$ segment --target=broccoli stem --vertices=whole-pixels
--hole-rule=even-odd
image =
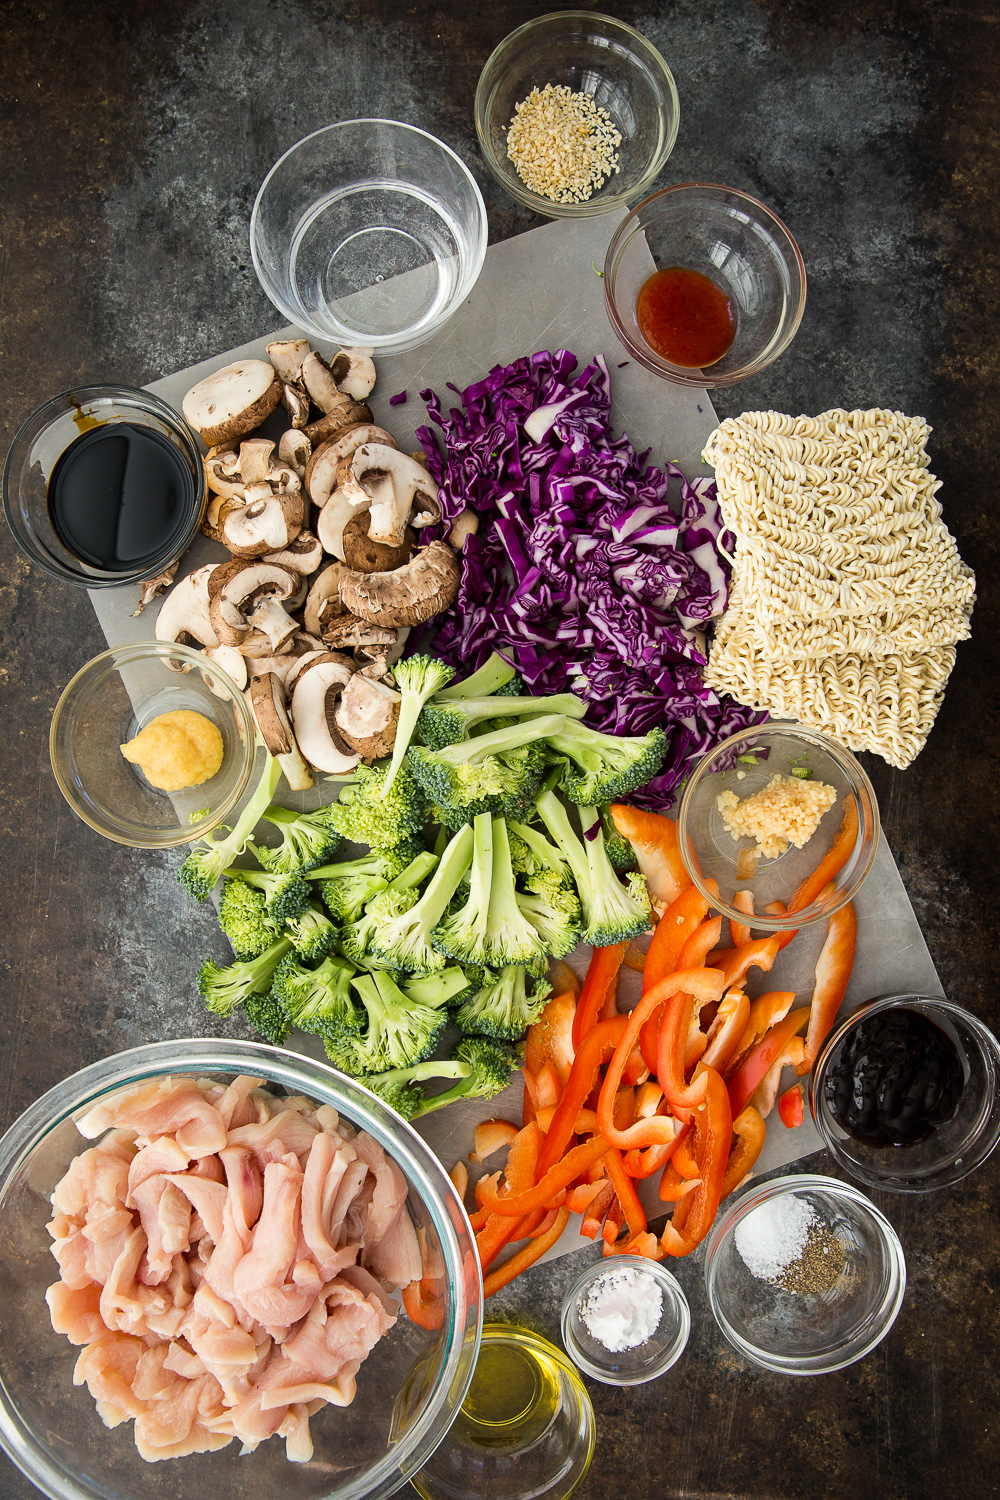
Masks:
[[[523,745],[550,738],[569,722],[564,715],[545,714],[537,718],[482,735],[474,739],[446,746],[436,753],[444,763],[454,765],[468,763],[475,764],[491,755],[519,748]]]
[[[446,702],[467,697],[480,697],[492,694],[512,680],[516,673],[516,669],[495,652],[484,665],[461,682],[451,684],[434,695],[434,701]]]
[[[426,922],[428,931],[439,923],[462,878],[470,866],[473,857],[474,835],[471,825],[466,825],[449,843],[433,876],[420,899],[407,915],[411,919],[418,919]]]

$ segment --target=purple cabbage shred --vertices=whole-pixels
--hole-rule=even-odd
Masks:
[[[396,407],[406,403],[408,398],[408,394],[407,390],[403,390],[389,398],[389,406]]]

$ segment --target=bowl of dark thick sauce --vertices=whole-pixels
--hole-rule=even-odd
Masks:
[[[831,1035],[817,1061],[810,1084],[810,1110],[828,1148],[848,1174],[869,1185],[901,1192],[923,1192],[954,1184],[981,1166],[1000,1139],[1000,1042],[978,1018],[942,998],[903,994],[876,998],[847,1017]]]

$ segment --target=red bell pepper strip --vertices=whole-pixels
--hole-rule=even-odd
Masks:
[[[780,939],[777,935],[767,938],[757,939],[732,950],[718,967],[724,978],[724,989],[731,988],[742,980],[750,967],[757,967],[765,971],[771,968],[780,949]]]
[[[750,1002],[743,990],[731,990],[723,999],[708,1031],[708,1045],[701,1059],[706,1066],[713,1067],[723,1073],[735,1054],[736,1048],[745,1031],[751,1009]]]
[[[720,915],[705,921],[690,935],[681,951],[677,964],[678,969],[705,967],[707,956],[717,945],[721,937],[722,917]]]
[[[751,1002],[749,1014],[745,1029],[734,1050],[730,1064],[723,1070],[729,1080],[753,1047],[775,1023],[783,1019],[788,1014],[796,997],[796,992],[786,991],[767,992]]]
[[[612,1200],[602,1228],[602,1238],[604,1242],[603,1255],[613,1254],[613,1249],[624,1223],[624,1211],[616,1196]]]
[[[614,1244],[610,1249],[606,1248],[604,1254],[639,1256],[656,1260],[663,1259],[663,1252],[655,1235],[647,1231],[641,1234],[632,1236],[618,1244]]]
[[[665,1116],[646,1117],[624,1130],[616,1128],[612,1115],[614,1101],[622,1078],[625,1062],[648,1016],[666,1001],[668,1014],[680,995],[686,996],[681,1007],[689,1013],[693,1003],[704,1005],[721,999],[722,989],[717,970],[695,968],[676,972],[643,995],[638,1004],[630,1014],[607,1068],[598,1103],[598,1117],[604,1137],[612,1145],[625,1150],[659,1144],[666,1144],[674,1138],[674,1129]],[[665,1095],[670,1101],[670,1095],[662,1077],[658,1079]]]
[[[480,1164],[496,1152],[511,1146],[518,1133],[518,1127],[511,1121],[498,1118],[482,1121],[476,1127],[474,1135],[474,1150],[469,1156],[469,1160]]]
[[[827,936],[816,964],[815,981],[803,1060],[797,1071],[807,1073],[812,1069],[827,1036],[833,1026],[851,976],[856,948],[857,922],[854,906],[849,902],[830,918]]]
[[[674,1162],[669,1160],[661,1177],[658,1191],[661,1201],[679,1203],[698,1186],[699,1178],[686,1178],[680,1174]]]
[[[752,940],[752,931],[750,925],[737,922],[730,918],[730,930],[732,946],[737,947],[743,946]],[[747,916],[754,916],[754,896],[752,890],[744,889],[736,892],[732,899],[732,905],[743,914]]]
[[[609,993],[615,990],[619,973],[627,948],[627,942],[594,949],[574,1016],[572,1028],[572,1044],[575,1051],[600,1018]]]
[[[531,1240],[535,1239],[548,1232],[552,1227],[558,1214],[564,1205],[561,1205],[557,1208],[552,1208],[546,1211],[537,1226],[523,1234],[519,1237]]]
[[[581,982],[572,968],[561,959],[555,959],[550,962],[548,978],[552,988],[551,993],[556,996],[567,992],[572,995],[574,1002],[578,1001],[581,989]]]
[[[429,1279],[425,1278],[413,1282],[402,1289],[401,1294],[403,1305],[411,1322],[429,1331],[439,1330],[443,1323],[445,1302],[443,1291],[444,1283],[440,1278]]]
[[[660,1172],[670,1159],[678,1142],[689,1127],[676,1122],[677,1132],[673,1142],[649,1147],[642,1150],[633,1149],[626,1153],[624,1158],[626,1170],[634,1180],[644,1180]]]
[[[762,1040],[753,1048],[728,1085],[733,1116],[739,1115],[788,1042],[808,1021],[809,1014],[808,1007],[793,1011],[772,1027]]]
[[[482,1192],[483,1205],[495,1216],[509,1218],[521,1217],[540,1208],[548,1208],[554,1196],[574,1183],[592,1163],[606,1156],[610,1144],[600,1136],[596,1136],[570,1150],[532,1186],[515,1193],[500,1195],[497,1188],[498,1173],[483,1179]]]
[[[752,1094],[749,1102],[765,1119],[769,1116],[777,1101],[783,1070],[787,1066],[798,1068],[802,1061],[804,1053],[804,1040],[798,1036],[793,1036],[787,1040],[782,1050],[773,1060],[769,1069]]]
[[[518,1275],[540,1259],[558,1240],[566,1226],[569,1216],[568,1209],[560,1208],[550,1229],[539,1237],[534,1239],[496,1270],[484,1278],[484,1296],[488,1298],[505,1286]]]
[[[597,1081],[599,1069],[612,1053],[628,1022],[628,1017],[623,1015],[597,1024],[584,1040],[574,1059],[573,1066],[564,1092],[543,1143],[537,1166],[537,1174],[539,1178],[562,1157],[574,1133],[574,1124]]]
[[[606,1188],[608,1184],[605,1177],[592,1182],[580,1183],[570,1190],[566,1199],[566,1206],[572,1212],[584,1215],[594,1201]]]
[[[859,823],[858,806],[854,794],[850,794],[845,803],[843,821],[831,849],[820,862],[815,871],[799,885],[788,904],[788,913],[793,914],[810,905],[821,893],[826,885],[834,880],[853,852],[857,836]]]
[[[756,1162],[764,1145],[766,1128],[764,1120],[752,1106],[747,1106],[733,1121],[733,1133],[736,1138],[729,1155],[723,1184],[722,1197],[728,1196],[745,1178]]]
[[[468,1170],[464,1162],[459,1160],[454,1163],[448,1174],[460,1198],[464,1202],[468,1186],[469,1177]]]
[[[622,964],[633,972],[644,973],[648,945],[643,948],[636,939],[632,939],[627,946]]]
[[[585,1107],[579,1113],[573,1126],[572,1135],[594,1134],[599,1130],[596,1111]],[[545,1134],[549,1131],[556,1112],[556,1107],[548,1106],[540,1110],[536,1118],[540,1128]]]
[[[522,1129],[511,1144],[505,1167],[506,1190],[508,1194],[520,1193],[534,1182],[535,1172],[542,1141],[542,1135],[537,1125],[533,1123]],[[506,1243],[514,1236],[518,1221],[493,1213],[486,1201],[485,1190],[488,1179],[482,1179],[475,1190],[480,1209],[487,1209],[488,1215],[486,1223],[476,1237],[481,1265],[485,1271]]]
[[[688,971],[682,976],[684,988],[670,997],[665,1006],[659,1035],[657,1055],[657,1076],[665,1097],[674,1112],[696,1108],[705,1098],[704,1075],[695,1078],[689,1086],[685,1077],[685,1052],[692,1006],[700,1006],[720,1000],[725,986],[719,970],[707,969]],[[650,997],[644,996],[639,1006],[644,1005]],[[714,981],[707,976],[715,976]]]
[[[708,1234],[720,1204],[732,1137],[732,1116],[729,1095],[721,1075],[715,1069],[706,1069],[699,1075],[707,1080],[704,1104],[696,1110],[694,1128],[695,1156],[700,1172],[700,1180],[688,1197],[690,1201],[681,1223],[677,1224],[678,1209],[664,1230],[660,1243],[666,1255],[685,1256]]]
[[[643,981],[644,992],[676,970],[681,952],[687,940],[705,919],[709,908],[709,902],[694,885],[689,884],[666,910],[656,926],[646,957]]]
[[[537,1079],[546,1063],[551,1063],[561,1087],[564,1087],[573,1062],[574,1048],[572,1037],[576,1006],[575,994],[569,990],[550,996],[538,1021],[530,1027],[526,1038],[524,1066]]]
[[[689,1180],[699,1179],[701,1174],[699,1165],[695,1161],[691,1153],[691,1137],[689,1134],[685,1139],[677,1143],[672,1159],[673,1165],[680,1176]]]
[[[680,854],[676,824],[670,819],[626,805],[611,804],[610,811],[618,831],[632,843],[640,870],[646,880],[652,900],[659,905],[669,906],[691,882]]]
[[[591,1240],[595,1239],[600,1231],[605,1218],[615,1200],[614,1189],[606,1180],[600,1192],[592,1201],[585,1213],[580,1228],[580,1233]]]
[[[647,1225],[645,1213],[640,1202],[632,1179],[625,1168],[621,1153],[614,1148],[610,1148],[604,1160],[608,1175],[624,1214],[626,1223],[633,1235],[645,1232]]]
[[[780,1097],[778,1106],[780,1119],[786,1128],[796,1128],[803,1123],[804,1116],[803,1093],[802,1084],[797,1084],[785,1091]]]

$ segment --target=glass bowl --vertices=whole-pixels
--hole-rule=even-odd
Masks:
[[[677,820],[680,851],[690,878],[715,909],[734,921],[747,924],[748,918],[732,903],[736,892],[751,890],[756,913],[749,920],[750,927],[768,934],[805,927],[826,919],[854,898],[872,868],[880,836],[879,814],[873,786],[857,759],[831,739],[795,724],[772,721],[740,732],[721,742],[698,763],[683,789]],[[724,826],[716,801],[721,792],[733,791],[741,800],[761,790],[776,773],[788,776],[795,771],[809,771],[809,779],[834,787],[838,798],[802,849],[790,846],[782,856],[760,860],[750,878],[744,878],[738,862],[741,850],[753,850],[753,838],[733,839]],[[833,889],[796,912],[793,925],[786,916],[766,914],[766,905],[779,900],[787,905],[798,885],[813,872],[834,843],[842,821],[845,797],[854,796],[858,811],[858,827],[853,850],[832,883]],[[708,883],[709,879],[718,883],[717,897]]]
[[[745,1358],[772,1371],[796,1376],[819,1375],[842,1369],[867,1355],[888,1333],[901,1307],[906,1285],[905,1261],[899,1240],[885,1216],[856,1188],[822,1176],[784,1176],[744,1193],[718,1221],[706,1245],[705,1275],[710,1307],[725,1337]],[[818,1239],[778,1274],[788,1283],[784,1287],[750,1270],[737,1244],[737,1229],[760,1208],[787,1204],[794,1197],[808,1205]]]
[[[233,680],[213,662],[210,666],[213,692],[196,669],[207,666],[204,654],[179,644],[144,641],[108,649],[81,668],[63,691],[52,716],[49,741],[51,763],[59,789],[75,813],[94,830],[115,842],[141,848],[167,848],[186,844],[213,829],[236,808],[248,787],[255,760],[255,726],[246,701]],[[220,771],[201,785],[168,794],[153,787],[137,767],[125,759],[119,748],[160,714],[187,708],[213,721],[222,735],[224,752]]]
[[[487,216],[480,189],[466,166],[448,146],[416,127],[388,120],[364,119],[339,122],[318,130],[291,147],[269,171],[257,195],[250,222],[250,249],[261,288],[287,319],[312,337],[392,355],[415,347],[435,333],[459,307],[479,277],[487,246]]]
[[[563,1301],[561,1320],[561,1333],[568,1355],[584,1373],[605,1384],[625,1386],[645,1383],[663,1374],[677,1362],[686,1347],[690,1333],[691,1321],[687,1299],[677,1279],[657,1262],[635,1256],[615,1256],[611,1264],[604,1260],[588,1265],[570,1286]],[[649,1338],[639,1346],[616,1353],[608,1349],[590,1333],[583,1315],[588,1298],[603,1280],[628,1267],[649,1275],[657,1283],[662,1299],[662,1310],[658,1326]]]
[[[183,553],[197,534],[206,494],[203,468],[197,439],[177,412],[146,390],[110,387],[82,387],[50,398],[28,417],[16,433],[3,468],[2,494],[5,517],[20,552],[56,579],[86,588],[118,587],[152,578]],[[167,500],[164,539],[153,554],[141,547],[141,537],[128,542],[126,532],[119,531],[117,545],[123,554],[114,569],[99,566],[78,556],[62,541],[55,528],[49,506],[48,483],[59,459],[74,441],[93,429],[123,423],[149,431],[153,438],[168,442],[173,452],[178,489]]]
[[[818,1058],[809,1082],[810,1111],[828,1149],[845,1172],[870,1186],[903,1193],[917,1193],[953,1185],[980,1167],[1000,1141],[1000,1043],[990,1030],[973,1015],[939,997],[904,994],[877,998],[852,1013],[832,1032]],[[921,1013],[948,1035],[957,1048],[966,1080],[957,1116],[937,1127],[925,1140],[910,1145],[877,1147],[852,1138],[833,1114],[827,1086],[843,1044],[861,1020],[901,1006]]]
[[[657,192],[635,207],[615,231],[605,258],[604,287],[607,312],[616,334],[633,358],[653,373],[678,384],[699,388],[729,385],[759,372],[786,350],[801,322],[806,300],[806,274],[801,254],[788,228],[763,203],[736,189],[708,183],[685,183]],[[654,352],[639,330],[636,314],[637,296],[653,271],[681,267],[704,274],[727,294],[735,320],[733,343],[722,357],[702,370],[675,365]]]
[[[222,1500],[271,1500],[277,1493],[298,1500],[375,1500],[395,1492],[436,1448],[462,1403],[474,1366],[481,1318],[481,1278],[468,1219],[440,1163],[410,1127],[366,1090],[322,1063],[260,1044],[211,1039],[158,1042],[93,1063],[50,1090],[17,1120],[0,1143],[0,1442],[23,1473],[52,1500],[147,1500],[178,1494]],[[73,1118],[123,1087],[164,1074],[185,1074],[227,1083],[236,1075],[248,1074],[333,1107],[354,1125],[369,1132],[400,1167],[407,1181],[409,1214],[446,1270],[442,1327],[427,1331],[402,1314],[360,1368],[357,1399],[345,1409],[326,1408],[310,1422],[316,1454],[309,1463],[288,1463],[283,1442],[265,1441],[250,1455],[237,1458],[237,1447],[147,1465],[135,1450],[130,1423],[105,1429],[86,1388],[73,1386],[73,1368],[80,1351],[51,1329],[43,1293],[57,1277],[45,1225],[51,1216],[50,1195],[72,1158],[87,1146]]]
[[[491,173],[511,196],[534,213],[550,217],[584,218],[618,210],[648,191],[673,150],[679,126],[678,96],[672,73],[656,49],[635,29],[612,17],[576,9],[537,17],[510,33],[491,54],[479,79],[475,100],[475,121],[480,147]],[[507,156],[507,133],[518,103],[547,83],[592,95],[598,107],[606,110],[621,135],[618,171],[584,203],[558,203],[527,188]]]
[[[459,1414],[446,1437],[411,1483],[424,1500],[569,1500],[587,1475],[595,1448],[596,1428],[592,1402],[577,1371],[561,1351],[529,1329],[494,1322],[484,1326],[475,1373]]]

